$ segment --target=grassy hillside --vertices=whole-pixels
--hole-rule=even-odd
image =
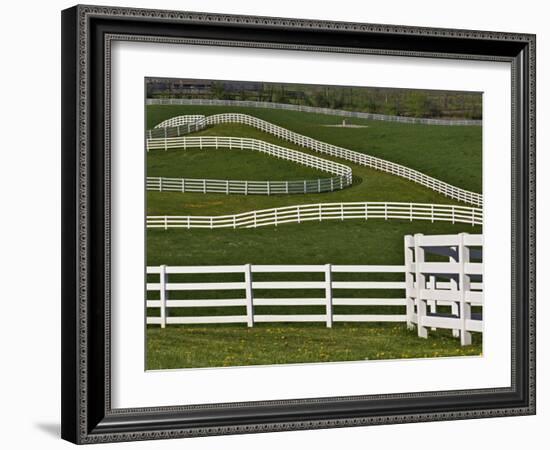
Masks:
[[[353,185],[343,190],[329,193],[298,195],[278,195],[274,196],[256,195],[237,195],[167,192],[148,192],[147,211],[148,215],[162,215],[166,214],[179,215],[215,215],[236,213],[260,209],[310,203],[366,201],[388,201],[447,204],[462,204],[430,189],[400,177],[309,150],[287,142],[248,126],[236,124],[215,125],[192,135],[250,137],[345,164],[353,169]],[[249,150],[206,149],[202,150],[195,149],[177,150],[166,151],[160,150],[150,151],[147,156],[147,164],[148,176],[156,176],[246,180],[285,180],[313,178],[328,176],[328,174],[287,161]]]
[[[481,355],[481,335],[475,333],[473,346],[462,347],[449,330],[430,332],[430,339],[420,339],[403,324],[357,323],[336,323],[330,331],[321,323],[263,323],[249,329],[243,324],[147,327],[147,364],[149,369],[165,369],[185,367],[216,367],[246,365],[474,355]],[[480,233],[481,227],[439,222],[371,219],[363,220],[310,222],[252,229],[206,229],[147,230],[147,265],[294,264],[403,264],[403,235],[418,233],[431,234]],[[435,127],[348,119],[348,123],[364,124],[366,128],[335,128],[322,125],[341,123],[341,117],[272,110],[219,107],[148,106],[148,128],[167,118],[182,114],[209,114],[234,111],[253,115],[314,138],[397,162],[458,186],[481,192],[481,129],[477,127]],[[209,215],[230,214],[257,209],[311,203],[361,201],[392,201],[460,204],[426,188],[401,178],[304,149],[249,127],[236,124],[225,124],[208,128],[193,135],[209,135],[253,137],[344,163],[353,168],[353,186],[333,193],[276,196],[207,194],[170,192],[147,192],[147,215]],[[187,149],[149,152],[147,158],[148,176],[251,180],[286,180],[325,177],[325,173],[251,151]],[[244,314],[243,307],[213,308],[173,308],[168,315],[207,315]],[[255,307],[257,314],[289,314],[323,313],[323,306],[269,307]],[[335,290],[335,297],[403,297],[403,290]],[[404,307],[379,307],[335,306],[335,313],[404,313]],[[171,275],[171,281],[209,281],[234,280],[242,274],[216,275]],[[179,298],[228,298],[227,291],[181,291],[170,295]],[[259,295],[273,297],[318,296],[324,293],[287,290],[264,290]],[[320,274],[287,274],[284,279],[315,280]],[[337,274],[334,279],[370,279],[371,274]],[[376,274],[378,281],[401,280],[404,274]],[[148,316],[158,315],[158,309],[148,309]],[[233,291],[229,295],[241,297],[245,294]],[[257,275],[266,281],[272,274]],[[150,291],[148,299],[158,298]]]
[[[366,128],[338,128],[324,126],[342,123],[342,117],[291,111],[272,110],[259,108],[244,108],[224,106],[198,106],[148,105],[147,110],[147,127],[151,128],[165,119],[184,114],[203,114],[208,115],[226,112],[237,112],[252,115],[305,135],[330,143],[389,160],[418,170],[459,187],[481,193],[482,185],[481,174],[482,152],[482,127],[446,126],[437,126],[397,123],[348,118],[347,123],[366,125]]]

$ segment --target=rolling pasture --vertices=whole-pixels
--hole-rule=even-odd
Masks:
[[[481,355],[481,334],[475,334],[472,346],[462,347],[449,331],[441,330],[430,334],[430,339],[420,339],[403,324],[337,323],[331,330],[318,323],[263,323],[251,328],[238,324],[168,326],[164,329],[148,325],[147,334],[148,369],[157,369],[316,362],[474,355]],[[147,265],[300,264],[403,264],[403,235],[418,233],[431,234],[482,233],[481,226],[419,221],[352,220],[280,225],[254,229],[235,229],[147,230]],[[342,128],[325,126],[341,122],[341,118],[316,114],[264,109],[188,106],[151,106],[147,106],[147,127],[151,128],[162,120],[184,114],[213,114],[223,112],[239,112],[253,115],[311,137],[402,164],[466,189],[481,193],[481,127],[454,127],[405,124],[354,119],[346,121],[364,128]],[[147,191],[147,215],[218,215],[299,204],[365,201],[386,201],[449,204],[461,204],[429,189],[401,178],[348,162],[353,171],[353,185],[344,189],[328,193],[289,195],[236,195]],[[249,180],[291,180],[317,178],[324,175],[320,171],[251,151],[219,149],[150,151],[147,156],[147,176]],[[193,136],[227,136],[256,138],[305,153],[318,154],[247,126],[236,124],[221,124],[193,133]],[[355,312],[382,313],[393,307],[369,306],[341,306]],[[320,306],[295,306],[294,311],[316,314]],[[197,313],[191,308],[170,310],[171,315]],[[230,314],[233,308],[211,308],[211,314]],[[281,312],[276,306],[260,307],[273,314]],[[205,298],[215,298],[222,293],[205,292]],[[315,274],[306,275],[299,280],[314,279]],[[382,295],[403,295],[390,290]],[[323,155],[327,159],[343,162],[337,158]],[[278,294],[292,295],[292,291]]]

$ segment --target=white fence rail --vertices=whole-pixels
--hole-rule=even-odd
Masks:
[[[314,193],[331,192],[345,188],[347,185],[344,177],[337,177],[308,180],[278,181],[258,181],[236,180],[192,179],[176,178],[154,177],[147,177],[147,190],[152,191],[164,192],[168,191],[175,192],[184,192],[207,193],[253,195],[258,194],[262,195],[295,194]]]
[[[146,136],[148,139],[157,138],[170,138],[183,136],[204,129],[207,125],[205,116],[190,115],[186,116],[178,116],[167,120],[157,125],[152,130],[147,130]]]
[[[474,119],[444,119],[422,118],[380,114],[354,111],[350,111],[300,105],[268,102],[252,101],[227,100],[211,99],[147,99],[146,103],[149,105],[193,105],[216,106],[230,106],[276,109],[322,114],[334,116],[353,117],[373,120],[417,124],[455,126],[481,126],[483,121]]]
[[[406,322],[409,327],[417,326],[419,337],[428,338],[428,328],[452,329],[455,337],[460,337],[462,346],[471,344],[471,332],[483,332],[482,315],[472,313],[472,306],[483,306],[482,257],[482,236],[463,233],[458,235],[421,236],[405,236],[405,265],[384,266],[364,265],[256,265],[196,266],[147,266],[147,308],[160,310],[157,316],[147,316],[147,324],[165,326],[171,324],[245,323],[250,327],[259,322],[324,322],[329,329],[335,322]],[[323,313],[311,314],[259,314],[254,311],[256,306],[316,306],[323,307]],[[402,310],[388,314],[363,314],[335,312],[334,306],[400,306]],[[339,281],[334,274],[403,274],[405,279],[396,281],[363,281]],[[246,314],[222,315],[205,314],[209,308],[237,307],[245,307]],[[178,308],[199,308],[201,315],[170,316],[169,311]],[[182,292],[193,293],[217,292],[224,298],[181,298]],[[170,276],[190,275],[209,276],[208,281],[170,280]],[[449,257],[449,262],[427,262],[425,256],[429,252]],[[236,274],[238,281],[212,280],[217,274]],[[315,281],[296,281],[296,274],[318,274]],[[368,294],[362,297],[344,296],[350,290],[365,290]],[[281,290],[292,290],[291,298],[278,297],[272,293]],[[257,274],[271,274],[269,281],[260,280]],[[380,297],[380,291],[394,290]],[[379,297],[365,296],[377,292]],[[159,299],[152,299],[154,291]],[[404,293],[396,297],[395,291]],[[201,294],[190,294],[197,297]]]
[[[147,151],[152,150],[165,150],[179,148],[185,149],[190,148],[208,149],[209,148],[222,148],[230,150],[235,149],[256,151],[300,164],[304,166],[309,167],[336,175],[341,181],[334,180],[332,184],[334,188],[343,185],[343,187],[349,186],[352,182],[352,170],[349,166],[295,150],[289,149],[263,141],[251,138],[207,136],[199,136],[197,137],[185,137],[165,138],[159,139],[153,138],[147,140]]]
[[[251,211],[233,215],[209,216],[147,216],[147,228],[160,228],[164,229],[179,228],[207,228],[211,229],[222,228],[255,228],[263,226],[279,225],[287,223],[300,223],[310,221],[343,220],[360,219],[364,220],[379,219],[425,220],[433,222],[440,221],[455,223],[465,223],[473,225],[482,225],[483,214],[480,208],[451,205],[444,205],[413,203],[365,202],[350,202],[348,203],[327,203],[300,205]]]
[[[481,194],[462,189],[399,164],[388,161],[359,152],[347,149],[320,141],[300,134],[263,120],[246,114],[226,113],[206,117],[204,121],[200,119],[198,123],[201,127],[211,125],[223,123],[239,123],[248,125],[298,145],[326,154],[389,173],[409,180],[429,188],[450,198],[477,206],[482,206],[483,198]],[[163,148],[171,143],[175,138],[149,138],[147,141],[148,149],[152,148],[148,142],[154,141],[154,148]],[[188,120],[183,115],[166,120],[157,125],[158,128],[171,127],[180,120]]]
[[[415,323],[419,337],[428,337],[428,328],[437,328],[452,329],[455,336],[460,336],[462,345],[471,345],[471,332],[483,332],[483,323],[480,316],[472,313],[472,306],[483,306],[483,290],[482,277],[483,271],[482,256],[483,236],[463,233],[457,235],[424,236],[420,234],[405,237],[405,251],[407,315],[407,323],[410,328]],[[429,254],[448,257],[448,262],[426,262]],[[451,313],[437,314],[437,305],[451,306]]]

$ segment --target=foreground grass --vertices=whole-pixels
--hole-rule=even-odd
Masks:
[[[458,339],[452,337],[450,330],[429,331],[429,339],[418,338],[415,330],[407,330],[405,324],[383,324],[379,323],[357,324],[336,323],[331,330],[319,323],[305,324],[256,324],[252,329],[242,325],[179,326],[171,325],[164,329],[150,325],[147,330],[147,370],[164,369],[238,366],[275,364],[402,359],[482,355],[482,335],[473,333],[473,346],[461,347]]]
[[[430,331],[430,339],[421,339],[402,324],[364,323],[337,323],[329,330],[321,323],[281,324],[264,324],[248,328],[242,324],[190,325],[184,326],[170,325],[164,329],[154,326],[147,327],[147,369],[167,369],[340,361],[480,355],[482,351],[481,335],[474,335],[474,345],[462,348],[458,339],[452,338],[449,330]],[[461,232],[480,233],[482,228],[461,224],[376,220],[358,221],[312,222],[254,229],[218,230],[147,230],[147,261],[149,265],[167,264],[171,265],[278,264],[403,264],[403,236],[420,232],[426,234],[452,234]],[[244,314],[244,307],[228,308],[172,308],[168,315],[203,315]],[[403,290],[345,290],[335,290],[334,295],[340,297],[403,297]],[[323,314],[323,307],[255,307],[256,314]],[[371,307],[337,306],[334,313],[404,314],[404,307]],[[244,292],[224,291],[185,292],[171,293],[171,298],[243,298]],[[254,295],[260,297],[287,297],[323,296],[312,289],[305,293],[298,290],[255,290]],[[186,275],[191,278],[200,276],[202,281],[220,280],[220,275]],[[305,280],[320,276],[318,274],[292,274]],[[149,308],[148,316],[158,315],[158,309]],[[238,274],[227,274],[222,275],[227,282]],[[403,274],[388,274],[392,279]],[[192,280],[174,279],[175,283]],[[155,298],[150,291],[148,298]]]
[[[342,123],[342,117],[293,111],[272,110],[268,109],[221,106],[198,106],[148,105],[147,110],[147,129],[151,128],[163,120],[179,115],[190,114],[201,114],[208,115],[229,112],[238,112],[252,115],[305,135],[330,143],[389,160],[421,171],[429,175],[459,187],[481,193],[482,185],[481,173],[482,153],[482,126],[437,126],[397,123],[351,118],[345,120],[351,124],[366,125],[366,128],[340,128],[324,126]]]

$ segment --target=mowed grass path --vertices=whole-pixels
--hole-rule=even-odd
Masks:
[[[482,189],[481,169],[482,159],[482,126],[434,126],[418,124],[407,124],[351,118],[345,120],[350,124],[366,125],[366,128],[340,128],[323,126],[342,123],[342,117],[301,112],[224,106],[196,106],[150,105],[147,108],[147,129],[151,128],[165,119],[184,114],[201,114],[208,115],[231,112],[249,114],[313,138],[392,161],[423,172],[434,177],[465,189],[480,193]]]
[[[452,338],[449,330],[431,331],[429,339],[418,338],[414,332],[406,330],[405,324],[355,324],[337,323],[329,330],[322,324],[257,324],[251,329],[243,325],[191,326],[169,326],[164,329],[149,326],[147,344],[147,370],[164,369],[238,366],[347,361],[464,356],[481,355],[481,335],[473,334],[473,345],[462,348],[456,338]]]
[[[172,149],[165,151],[150,151],[147,156],[147,175],[151,177],[162,177],[231,180],[268,181],[311,180],[319,178],[329,178],[331,174],[286,160],[281,159],[254,151],[230,149],[214,149]]]

